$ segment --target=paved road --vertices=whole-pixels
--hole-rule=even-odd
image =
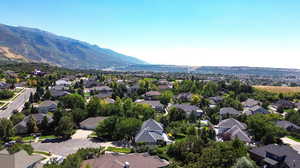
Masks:
[[[9,104],[7,105],[7,109],[6,109],[2,111],[0,111],[0,118],[9,118],[12,114],[14,110],[22,110],[23,107],[26,101],[28,101],[29,98],[31,93],[35,93],[35,89],[31,88],[25,88],[25,90]]]

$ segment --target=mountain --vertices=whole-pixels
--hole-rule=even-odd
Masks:
[[[138,64],[145,64],[147,63],[136,58],[124,55],[108,49],[102,48],[96,45],[92,45],[88,43],[65,37],[60,36],[44,31],[38,29],[22,27],[17,27],[0,24],[0,60],[10,60],[26,62],[41,62],[59,66],[71,68],[92,69],[99,69],[113,67],[126,66]]]

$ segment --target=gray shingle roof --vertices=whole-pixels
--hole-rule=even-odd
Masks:
[[[163,140],[163,132],[164,130],[162,124],[161,124],[156,121],[152,119],[148,119],[150,120],[145,121],[142,126],[139,132],[136,136],[135,138],[135,142],[140,142],[155,143],[159,140]]]
[[[237,125],[234,125],[234,126],[225,132],[224,134],[230,134],[230,136],[232,140],[236,138],[237,138],[242,141],[245,142],[246,142],[250,143],[251,141],[251,140],[247,133],[240,129],[241,128]]]
[[[247,99],[246,101],[242,102],[242,105],[245,107],[252,107],[258,105],[259,105],[262,103],[258,101],[253,99]]]
[[[233,118],[229,118],[221,121],[220,122],[217,126],[218,127],[227,128],[229,129],[236,125],[242,130],[245,130],[247,128],[246,124],[243,123],[238,121],[239,120],[237,120]]]
[[[186,104],[175,104],[170,107],[174,107],[182,110],[186,112],[193,112],[194,111],[195,112],[202,109],[200,109],[200,108],[194,105]]]
[[[223,115],[227,114],[234,115],[240,115],[241,113],[242,112],[238,111],[235,109],[231,107],[224,107],[220,109],[220,114]]]
[[[278,126],[285,129],[292,128],[296,129],[300,129],[300,127],[290,122],[285,120],[280,120],[282,121],[277,121],[276,124]]]
[[[290,147],[286,145],[281,145],[271,144],[269,145],[264,146],[256,148],[255,148],[249,151],[249,152],[259,156],[263,158],[266,158],[266,152],[268,152],[274,154],[278,156],[286,156],[285,160],[284,161],[287,165],[290,168],[299,168],[300,166],[300,155],[295,150]]]

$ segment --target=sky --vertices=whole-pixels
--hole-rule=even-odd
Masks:
[[[0,23],[17,26],[34,27],[60,35],[99,45],[100,47],[109,48],[121,53],[139,58],[150,63],[201,66],[247,66],[270,67],[300,68],[300,0],[295,0],[0,0]]]

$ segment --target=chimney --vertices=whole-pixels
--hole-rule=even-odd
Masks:
[[[130,168],[130,163],[126,161],[124,165],[124,168]]]

